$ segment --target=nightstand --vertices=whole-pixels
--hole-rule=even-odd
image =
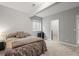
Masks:
[[[0,50],[4,50],[6,45],[6,43],[4,42],[0,42]]]

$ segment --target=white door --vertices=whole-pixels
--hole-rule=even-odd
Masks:
[[[76,20],[77,24],[76,29],[77,38],[76,36],[77,39],[77,43],[79,44],[79,15],[77,15]]]
[[[59,40],[59,19],[55,19],[57,20],[52,20],[51,23],[51,40]]]

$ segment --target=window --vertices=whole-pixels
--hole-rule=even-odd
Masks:
[[[41,31],[41,21],[39,20],[33,20],[32,23],[32,30],[35,31]]]

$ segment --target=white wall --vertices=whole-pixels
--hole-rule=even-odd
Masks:
[[[50,39],[50,21],[54,19],[59,19],[59,40],[65,42],[73,44],[77,44],[76,35],[76,31],[74,31],[76,28],[76,15],[78,15],[79,13],[79,7],[77,8],[72,9],[62,12],[61,12],[57,14],[45,17],[43,21],[43,26],[45,30],[45,32]],[[47,26],[45,26],[46,23]],[[52,12],[53,12],[53,11],[52,10]],[[48,21],[48,22],[47,23],[47,21]]]
[[[31,33],[32,31],[31,21],[28,16],[29,15],[27,15],[23,13],[10,8],[6,7],[0,5],[0,32],[12,32],[19,31],[23,31]]]

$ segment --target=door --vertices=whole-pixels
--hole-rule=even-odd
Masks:
[[[76,35],[78,45],[79,43],[79,15],[77,15],[76,20],[76,25],[77,23],[76,30]]]
[[[51,40],[59,40],[59,19],[55,19],[57,20],[52,20],[51,23]]]

